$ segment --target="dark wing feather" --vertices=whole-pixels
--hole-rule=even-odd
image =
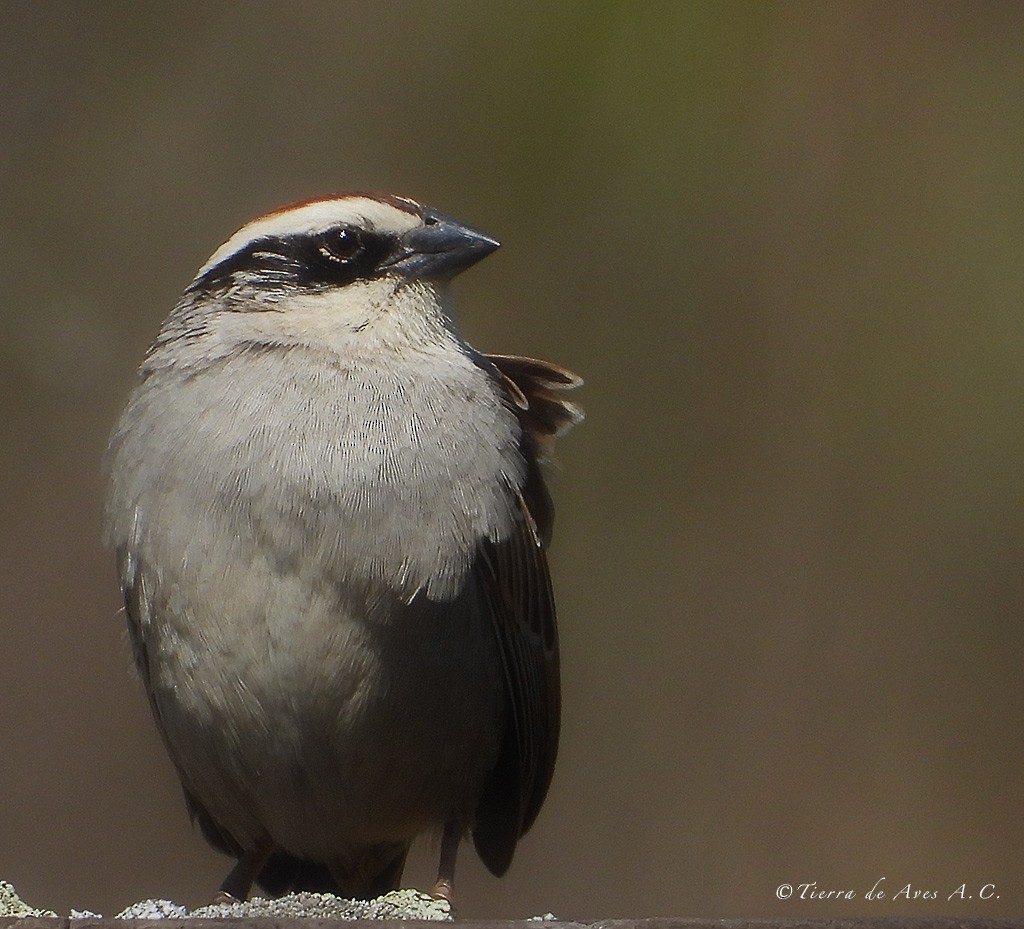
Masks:
[[[522,450],[528,464],[527,478],[521,490],[511,489],[522,517],[510,536],[498,542],[484,540],[473,571],[494,625],[506,679],[508,716],[500,756],[479,803],[473,835],[478,854],[490,870],[500,876],[509,866],[518,840],[532,825],[544,800],[553,775],[560,727],[560,689],[557,629],[551,584],[544,550],[552,532],[553,508],[538,462],[549,453],[553,439],[583,417],[578,408],[556,395],[555,391],[577,386],[581,381],[565,369],[532,359],[509,356],[487,356],[523,429]]]
[[[554,440],[583,419],[583,413],[577,405],[559,394],[563,391],[570,390],[582,385],[583,380],[567,369],[547,362],[521,356],[491,354],[483,356],[496,370],[511,403],[517,411],[534,456],[544,460],[550,453]]]

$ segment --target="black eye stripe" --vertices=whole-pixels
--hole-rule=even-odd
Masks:
[[[395,237],[349,227],[337,227],[314,235],[270,236],[257,239],[208,270],[190,286],[191,291],[207,291],[239,283],[243,274],[254,287],[279,289],[285,282],[300,287],[318,288],[343,285],[352,281],[374,277],[381,262],[397,248]]]

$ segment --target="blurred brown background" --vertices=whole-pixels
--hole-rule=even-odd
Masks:
[[[561,513],[553,553],[564,649],[565,740],[550,801],[505,880],[492,880],[464,849],[459,884],[463,915],[627,916],[1019,914],[1024,908],[1022,605],[1024,598],[1024,7],[1016,3],[120,3],[7,2],[0,6],[0,603],[0,873],[36,905],[113,912],[146,895],[203,903],[228,866],[192,830],[129,662],[111,557],[100,547],[101,451],[146,345],[198,265],[246,219],[286,201],[339,189],[396,190],[495,233],[506,247],[459,282],[464,329],[480,349],[539,354],[584,374],[588,423],[562,444],[555,490]],[[780,882],[865,891],[882,876],[890,896],[906,884],[939,893],[936,901],[778,902]],[[969,895],[991,882],[999,899],[946,900],[965,881]],[[429,883],[434,856],[421,854],[408,880]]]

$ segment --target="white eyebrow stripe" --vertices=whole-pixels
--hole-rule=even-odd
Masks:
[[[196,274],[200,277],[256,240],[267,238],[281,238],[298,235],[315,235],[335,226],[348,224],[375,231],[400,235],[418,226],[421,221],[419,216],[374,198],[356,196],[316,201],[290,209],[265,215],[245,225],[219,247]]]

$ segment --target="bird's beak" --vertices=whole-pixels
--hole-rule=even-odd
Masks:
[[[448,280],[500,247],[498,241],[439,212],[427,210],[424,214],[425,223],[402,236],[398,251],[380,266],[383,271],[397,273],[410,280],[423,279]]]

